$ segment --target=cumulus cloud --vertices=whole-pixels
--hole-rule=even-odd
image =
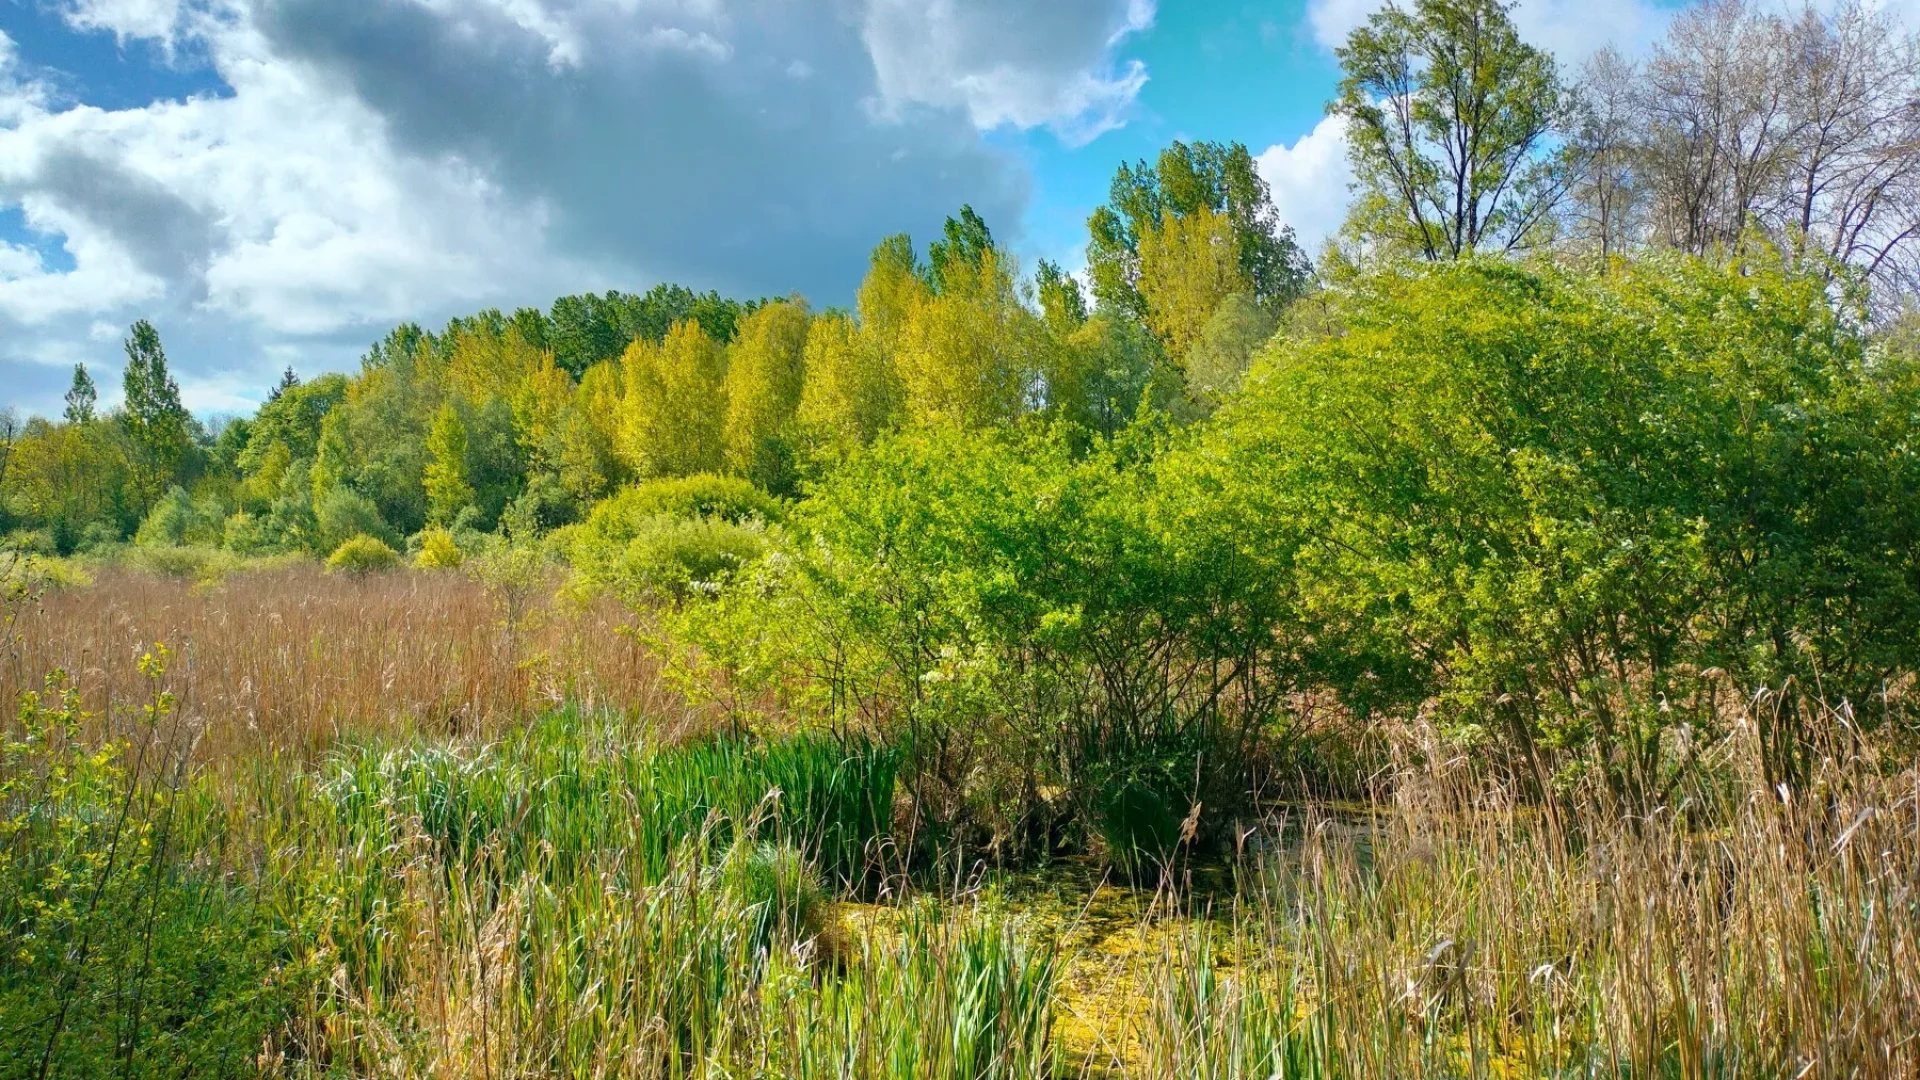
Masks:
[[[1349,189],[1353,175],[1347,152],[1345,119],[1329,116],[1291,145],[1280,144],[1270,147],[1256,157],[1256,169],[1270,188],[1281,221],[1293,226],[1304,251],[1315,254],[1343,221],[1351,197]]]
[[[1152,20],[1146,0],[1070,0],[1038,7],[933,0],[72,0],[60,9],[74,28],[157,42],[169,54],[205,58],[220,92],[118,110],[55,101],[24,76],[10,41],[0,34],[0,203],[72,263],[52,268],[33,246],[0,236],[0,377],[37,365],[118,362],[92,329],[150,315],[162,324],[190,403],[219,408],[290,360],[306,371],[347,363],[368,339],[402,318],[430,322],[480,306],[541,302],[561,292],[677,281],[746,296],[801,290],[827,303],[850,296],[871,246],[890,231],[928,232],[964,201],[1013,234],[1028,191],[1023,167],[982,140],[984,128],[1049,126],[1074,139],[1118,123],[1146,72],[1112,62],[1115,44]]]
[[[979,128],[1051,126],[1067,143],[1082,144],[1117,125],[1146,82],[1147,72],[1139,61],[1116,65],[1111,50],[1125,37],[1151,27],[1154,14],[1152,0],[1054,0],[1037,6],[1022,0],[871,0],[862,31],[876,70],[883,107],[896,116],[905,105],[963,106]]]

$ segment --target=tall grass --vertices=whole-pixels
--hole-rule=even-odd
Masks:
[[[591,709],[611,707],[646,714],[662,725],[689,715],[686,705],[662,683],[655,659],[622,627],[631,617],[611,600],[580,605],[554,598],[554,589],[538,590],[520,606],[507,605],[472,578],[456,573],[395,572],[351,580],[299,563],[240,573],[206,584],[102,567],[92,585],[53,589],[21,608],[0,669],[0,693],[11,702],[57,668],[69,673],[88,711],[97,716],[146,692],[135,661],[154,641],[166,641],[175,653],[165,687],[202,730],[201,758],[211,760],[284,748],[311,757],[342,737],[406,730],[455,735],[495,733],[570,701]]]
[[[1357,827],[1309,814],[1295,844],[1264,858],[1232,922],[1232,966],[1223,968],[1209,937],[1181,937],[1144,977],[1143,1052],[1127,1071],[1149,1077],[1408,1077],[1552,1076],[1704,1078],[1920,1076],[1920,769],[1884,775],[1873,761],[1829,760],[1819,785],[1793,796],[1725,776],[1650,814],[1615,813],[1596,798],[1557,818],[1507,796],[1501,787],[1445,773],[1403,777],[1390,812]]]

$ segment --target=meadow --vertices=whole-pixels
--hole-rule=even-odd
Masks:
[[[1413,722],[1393,735],[1362,799],[1283,799],[1249,810],[1226,847],[1176,842],[1151,873],[1091,855],[1010,859],[916,840],[903,751],[851,732],[741,727],[718,708],[689,706],[619,613],[545,590],[509,624],[499,591],[464,575],[409,570],[355,577],[270,565],[197,582],[98,567],[90,580],[14,596],[5,688],[22,704],[4,745],[6,962],[0,973],[6,1076],[997,1077],[1911,1076],[1920,1065],[1920,932],[1912,894],[1920,864],[1920,775],[1832,711],[1817,718],[1824,749],[1808,784],[1789,793],[1766,782],[1756,715],[1732,714],[1694,782],[1653,808],[1589,797],[1550,804]]]

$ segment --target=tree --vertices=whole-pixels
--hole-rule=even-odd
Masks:
[[[454,403],[450,401],[440,407],[426,441],[430,461],[425,470],[424,485],[430,522],[445,525],[455,522],[462,511],[473,505],[476,493],[468,474],[469,437],[466,425]]]
[[[857,305],[862,325],[886,349],[890,351],[913,311],[930,292],[910,238],[907,234],[895,234],[882,241],[871,254],[869,271],[859,291]]]
[[[1716,0],[1681,13],[1632,83],[1628,152],[1634,180],[1646,200],[1646,241],[1695,254],[1734,250],[1755,229],[1797,261],[1818,265],[1827,273],[1850,272],[1878,285],[1883,313],[1920,283],[1920,109],[1920,45],[1886,11],[1849,1],[1825,16],[1810,6],[1793,19],[1735,0]],[[1584,93],[1598,98],[1606,84],[1590,78]]]
[[[1360,198],[1351,227],[1366,240],[1430,260],[1457,259],[1480,250],[1506,252],[1536,242],[1564,190],[1564,174],[1554,169],[1549,149],[1555,132],[1563,126],[1568,104],[1551,55],[1520,40],[1502,0],[1416,0],[1411,13],[1394,3],[1375,13],[1336,50],[1344,74],[1328,113],[1345,119]]]
[[[269,401],[274,401],[287,392],[299,386],[300,381],[294,369],[288,365],[277,383],[269,392]]]
[[[796,416],[813,443],[823,445],[867,445],[895,423],[900,406],[901,390],[897,373],[873,335],[843,313],[827,313],[811,321],[805,347],[805,382]]]
[[[132,448],[133,490],[137,510],[142,516],[177,480],[193,447],[191,418],[181,402],[178,387],[170,373],[158,333],[150,323],[143,319],[134,324],[124,346],[128,360],[123,379],[125,401],[121,418]]]
[[[1036,296],[1047,325],[1057,334],[1070,333],[1086,322],[1089,314],[1085,297],[1077,280],[1063,271],[1057,264],[1042,258],[1037,264],[1034,281]]]
[[[1268,186],[1258,173],[1251,155],[1242,143],[1174,143],[1151,165],[1144,161],[1121,166],[1112,183],[1109,203],[1096,211],[1089,220],[1088,273],[1098,308],[1105,313],[1148,321],[1147,302],[1138,289],[1142,271],[1140,245],[1144,233],[1163,229],[1169,217],[1180,221],[1205,211],[1225,217],[1235,238],[1240,269],[1256,302],[1276,312],[1304,291],[1310,271],[1289,227],[1279,221]]]
[[[1206,207],[1181,218],[1167,212],[1158,227],[1143,230],[1139,240],[1139,292],[1145,303],[1145,320],[1173,356],[1182,357],[1199,337],[1219,304],[1229,296],[1251,294],[1251,283],[1243,273],[1238,235],[1229,218]]]
[[[945,292],[951,287],[969,282],[982,262],[995,247],[989,227],[970,205],[962,205],[959,218],[949,217],[944,224],[944,239],[932,243],[929,248],[928,281],[936,293]]]
[[[996,248],[987,248],[974,266],[951,258],[944,264],[942,291],[916,306],[903,330],[896,358],[907,411],[915,421],[952,423],[965,427],[984,427],[1012,420],[1022,412],[1034,383],[1036,346],[1042,331],[1035,316],[1019,301],[1009,260]]]
[[[723,422],[726,415],[725,387],[726,353],[696,321],[676,322],[660,346],[637,338],[622,358],[626,379],[623,411],[625,453],[635,472],[642,476],[674,476],[719,470],[724,460]]]
[[[83,363],[76,364],[71,385],[64,398],[65,404],[64,417],[68,423],[79,424],[91,423],[95,418],[97,399],[97,388]]]
[[[1223,299],[1185,356],[1185,372],[1188,391],[1202,408],[1211,409],[1226,396],[1240,390],[1253,355],[1273,334],[1276,324],[1267,313],[1243,294],[1235,294]]]
[[[1627,251],[1643,237],[1646,206],[1645,187],[1638,172],[1636,139],[1641,119],[1636,104],[1638,70],[1610,46],[1597,52],[1583,67],[1576,100],[1571,139],[1571,162],[1576,164],[1568,194],[1569,235],[1577,243],[1604,259]]]
[[[793,478],[793,444],[791,426],[804,388],[806,351],[811,316],[804,301],[796,297],[763,306],[739,322],[735,339],[728,349],[725,398],[727,409],[723,433],[728,465],[733,471],[772,491],[790,489]]]

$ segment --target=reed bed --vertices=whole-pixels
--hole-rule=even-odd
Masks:
[[[684,700],[664,686],[656,658],[625,629],[632,616],[612,600],[575,601],[558,596],[558,580],[508,596],[460,573],[406,571],[355,577],[327,574],[315,565],[299,564],[236,572],[211,582],[170,578],[110,567],[98,570],[93,584],[46,590],[18,611],[0,673],[0,692],[11,702],[56,668],[69,674],[89,713],[103,717],[148,692],[136,661],[158,641],[173,651],[166,687],[202,733],[204,758],[278,749],[310,755],[349,733],[418,730],[453,736],[494,732],[565,704],[646,714],[659,723],[694,720]]]
[[[897,749],[851,736],[721,730],[672,705],[613,613],[546,602],[510,628],[484,587],[459,577],[410,574],[353,582],[276,570],[207,588],[131,577],[49,595],[14,621],[10,666],[71,664],[72,675],[22,690],[0,737],[0,1076],[395,1077],[922,1080],[1403,1078],[1904,1078],[1920,1075],[1920,770],[1904,752],[1883,758],[1843,711],[1806,719],[1832,735],[1808,785],[1790,790],[1763,781],[1756,718],[1729,707],[1725,732],[1659,806],[1619,803],[1601,785],[1540,799],[1409,724],[1410,755],[1369,805],[1295,807],[1240,837],[1240,861],[1194,874],[1196,853],[1179,851],[1132,933],[1091,1046],[1062,1032],[1077,991],[1076,927],[1044,922],[970,871],[903,863],[908,762]],[[296,685],[334,667],[404,690],[337,683],[331,705]],[[103,663],[98,655],[151,637],[185,643]],[[543,657],[574,657],[584,675],[549,683]],[[476,672],[514,655],[514,677]],[[1203,896],[1180,884],[1229,878]]]
[[[1401,777],[1390,810],[1357,827],[1310,812],[1295,823],[1294,839],[1252,867],[1225,934],[1177,934],[1141,976],[1140,1052],[1114,1064],[1130,1076],[1195,1078],[1318,1077],[1898,1078],[1920,1075],[1920,774],[1859,759],[1827,762],[1819,783],[1797,795],[1727,775],[1650,814],[1623,813],[1591,798],[1571,814],[1548,816],[1496,784],[1444,772]]]

